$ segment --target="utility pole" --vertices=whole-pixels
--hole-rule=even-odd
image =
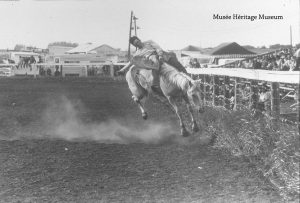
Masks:
[[[139,28],[136,24],[136,20],[138,20],[138,19],[135,15],[133,16],[134,24],[135,36],[137,36],[137,29],[139,29]],[[137,51],[137,48],[136,49]]]
[[[137,31],[136,20],[138,19],[135,15],[133,16],[134,24],[135,36],[137,36]]]
[[[131,11],[130,22],[129,36],[128,45],[128,59],[129,61],[131,57],[130,54],[131,56],[130,49],[130,42],[129,41],[131,37],[132,24],[133,12],[134,11]]]
[[[291,49],[293,47],[292,40],[292,26],[290,24],[290,43]]]

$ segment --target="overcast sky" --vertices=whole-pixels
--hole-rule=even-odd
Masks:
[[[292,26],[293,34],[293,44],[299,43],[299,17],[299,0],[22,0],[16,1],[0,0],[0,49],[14,48],[15,44],[22,44],[45,48],[50,42],[61,41],[81,43],[90,42],[109,45],[116,48],[127,49],[128,43],[130,12],[133,11],[138,18],[137,23],[139,27],[138,36],[144,40],[153,39],[165,49],[180,49],[188,45],[207,47],[216,46],[221,43],[234,41],[242,45],[267,46],[278,43],[285,44],[290,44],[290,26]],[[278,16],[283,16],[283,20],[219,20],[213,19],[213,14],[226,15],[232,16],[233,14],[250,15],[258,16],[260,14]]]

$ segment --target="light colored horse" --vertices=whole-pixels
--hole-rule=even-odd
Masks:
[[[164,94],[175,111],[179,119],[179,123],[181,128],[181,136],[188,136],[189,134],[183,122],[181,114],[176,103],[176,98],[181,98],[186,102],[188,109],[190,115],[192,120],[192,129],[194,133],[200,130],[196,122],[195,117],[192,106],[194,106],[199,112],[203,112],[204,106],[201,96],[200,81],[196,81],[191,78],[185,74],[177,70],[173,67],[165,63],[161,66],[160,73],[160,86]],[[144,106],[148,96],[151,91],[152,79],[153,79],[152,75],[151,70],[142,69],[132,65],[126,75],[126,79],[130,90],[133,96],[132,95],[133,101],[137,103],[141,111],[143,119],[147,119],[148,116]]]

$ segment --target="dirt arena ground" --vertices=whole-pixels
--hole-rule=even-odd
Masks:
[[[0,202],[155,202],[279,202],[283,202],[277,194],[259,175],[251,164],[245,161],[218,150],[200,141],[200,137],[183,138],[178,135],[177,119],[172,111],[158,100],[151,97],[147,106],[149,110],[149,120],[145,121],[141,118],[138,108],[131,100],[131,96],[126,84],[122,82],[103,81],[98,79],[61,80],[46,79],[0,79]]]

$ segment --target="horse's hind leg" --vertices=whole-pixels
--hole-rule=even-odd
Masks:
[[[167,97],[170,104],[171,104],[175,111],[179,119],[179,121],[181,129],[181,135],[185,137],[189,136],[190,135],[188,131],[187,131],[185,126],[182,120],[182,117],[177,106],[175,101],[173,97],[167,96],[169,97]]]
[[[195,119],[194,112],[190,103],[187,97],[183,97],[184,101],[186,102],[189,113],[191,117],[192,123],[192,131],[194,132],[198,132],[199,130],[199,128],[197,124]]]
[[[138,99],[136,96],[132,96],[132,100],[133,99],[135,103],[137,103],[141,111],[143,119],[146,120],[148,117],[148,115],[144,107],[144,105],[145,101],[143,100]]]

